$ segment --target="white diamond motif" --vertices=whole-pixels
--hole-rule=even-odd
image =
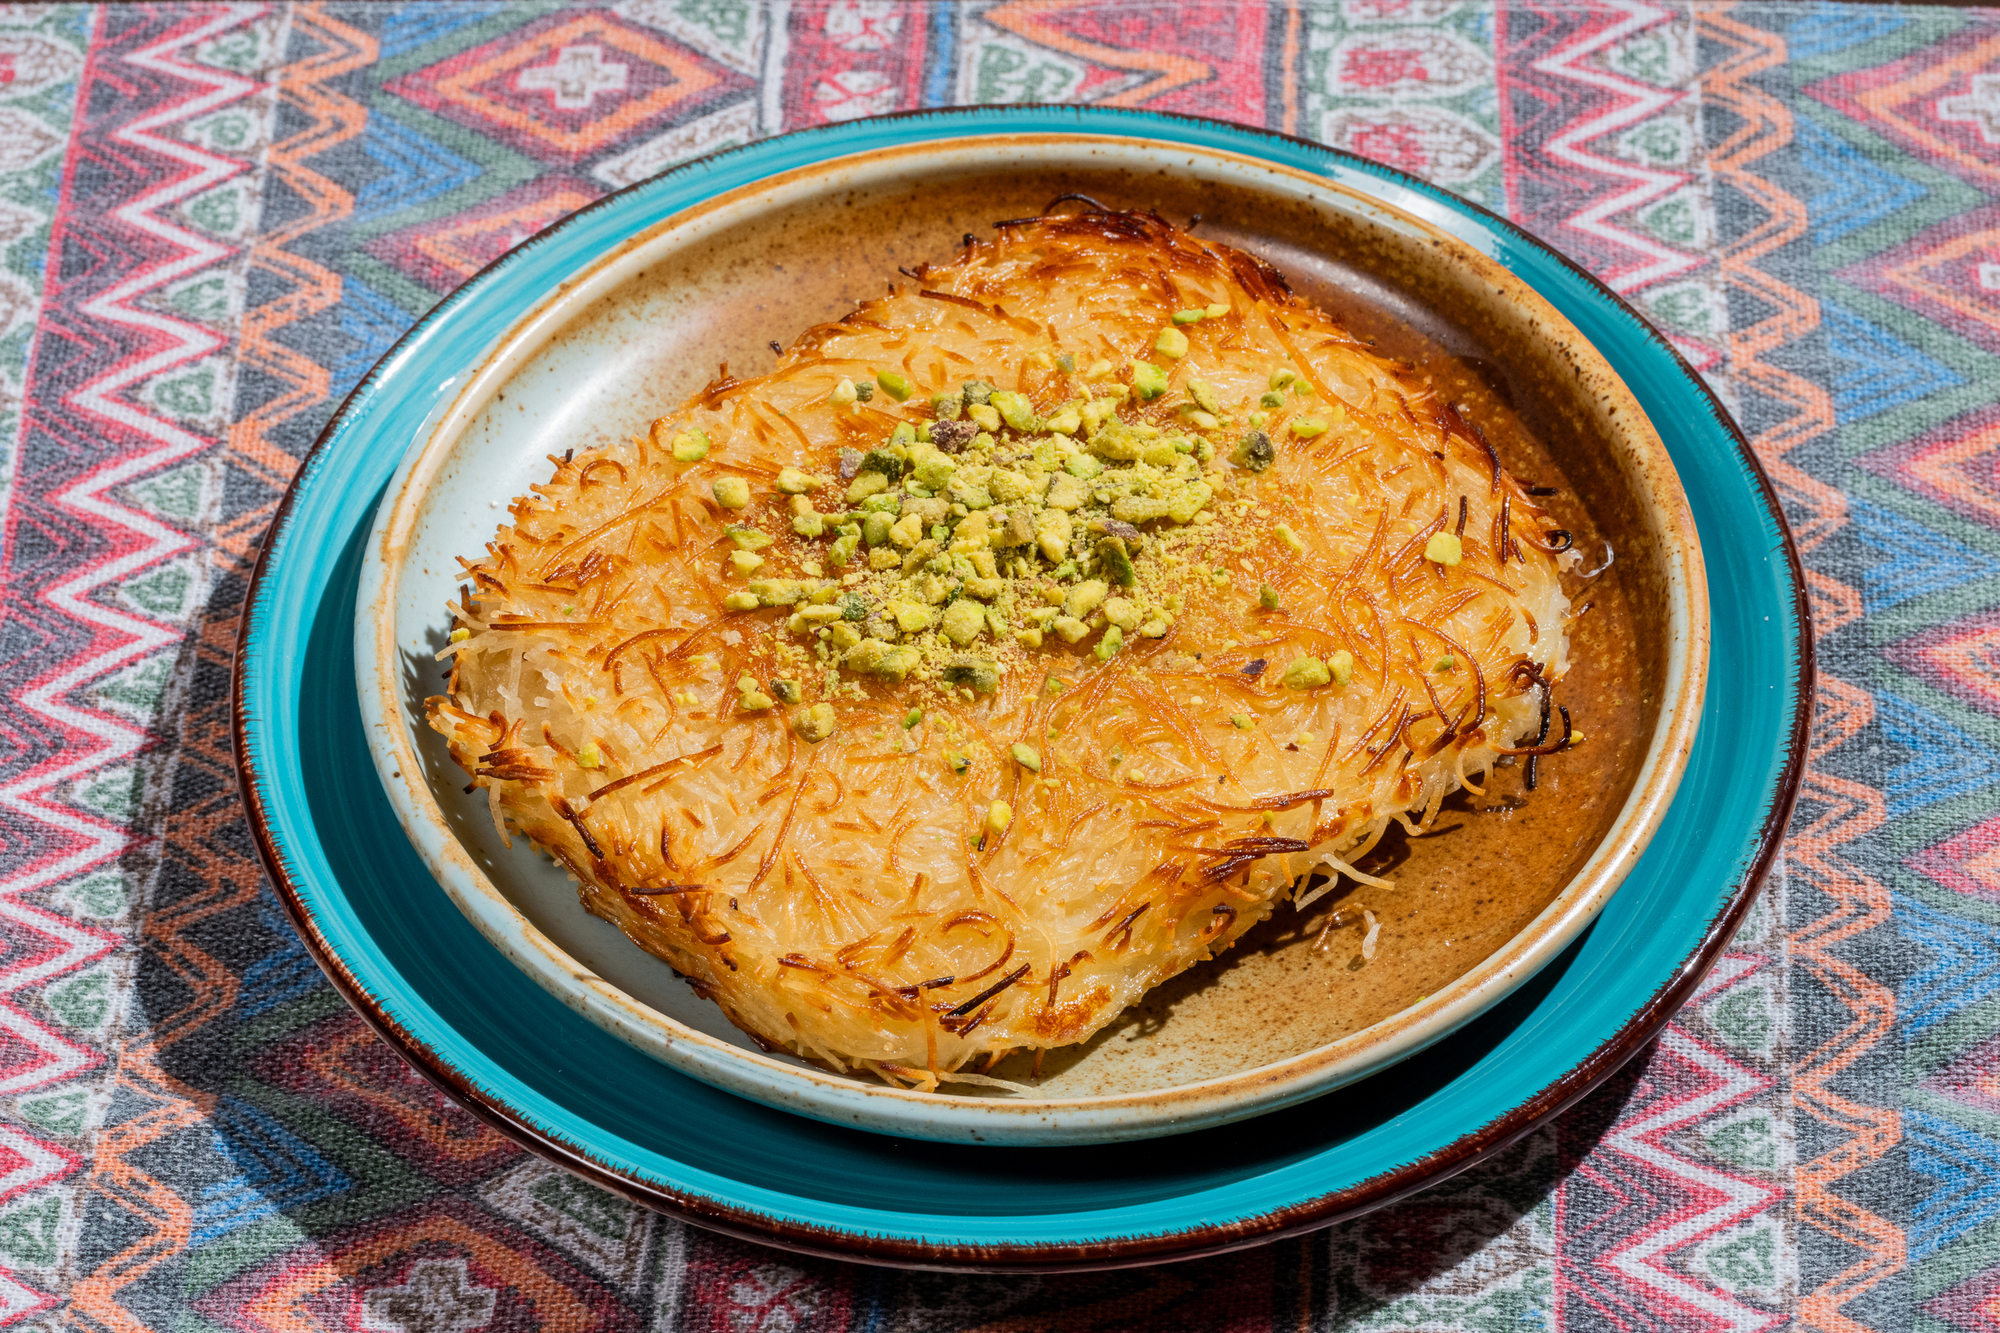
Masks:
[[[1983,142],[2000,147],[2000,74],[1976,74],[1970,78],[1970,91],[1964,94],[1940,98],[1936,106],[1936,115],[1940,121],[1974,124]]]
[[[390,1333],[468,1333],[487,1324],[493,1317],[497,1301],[497,1292],[471,1280],[464,1259],[422,1260],[413,1265],[405,1284],[369,1290],[364,1298],[363,1328]]]
[[[550,64],[523,69],[516,77],[516,86],[521,91],[549,91],[556,107],[567,110],[588,110],[600,93],[621,92],[627,89],[630,69],[626,63],[606,60],[603,46],[592,43],[562,47]]]

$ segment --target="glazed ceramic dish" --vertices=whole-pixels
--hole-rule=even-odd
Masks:
[[[505,1131],[610,1188],[708,1224],[798,1248],[902,1262],[1051,1267],[1127,1262],[1238,1245],[1367,1208],[1478,1158],[1585,1090],[1656,1032],[1723,946],[1767,865],[1796,784],[1809,659],[1795,562],[1769,490],[1739,438],[1688,368],[1612,295],[1519,232],[1413,180],[1310,145],[1199,122],[1080,109],[923,115],[799,134],[696,163],[605,201],[510,255],[430,315],[350,399],[301,473],[263,558],[246,618],[237,684],[240,768],[259,843],[308,944],[349,999],[418,1066]],[[875,1089],[747,1051],[717,1014],[679,1005],[663,966],[535,884],[533,853],[503,860],[432,792],[457,789],[410,722],[454,554],[478,548],[543,451],[644,418],[694,385],[714,359],[754,369],[763,340],[787,337],[992,218],[1029,211],[1082,182],[1116,202],[1209,214],[1217,237],[1266,254],[1313,297],[1465,381],[1511,421],[1504,447],[1515,470],[1592,498],[1558,516],[1611,548],[1595,680],[1572,677],[1603,721],[1560,796],[1519,844],[1496,832],[1413,842],[1398,877],[1417,881],[1538,846],[1537,893],[1452,899],[1407,929],[1406,959],[1383,971],[1374,1004],[1293,975],[1282,930],[1164,991],[1138,1020],[1067,1068],[1043,1106]],[[1275,996],[1258,1023],[1311,1028],[1308,984],[1326,1025],[1217,1058],[1195,1025],[1217,1022],[1204,996]],[[1101,1139],[1182,1129],[1264,1111],[1255,1131],[1203,1128],[1163,1145],[1006,1148],[921,1144],[841,1127],[843,1119],[930,1138]],[[1729,723],[1698,729],[1701,568],[1670,478],[1679,470],[1717,588],[1707,713]],[[931,230],[909,220],[917,186],[942,206]],[[772,280],[773,266],[810,253],[825,269]]]
[[[1413,1054],[1491,1007],[1572,941],[1602,907],[1648,842],[1676,787],[1697,725],[1708,649],[1706,589],[1695,531],[1671,459],[1626,386],[1566,318],[1502,268],[1441,230],[1364,193],[1236,153],[1101,137],[1026,135],[939,142],[828,160],[732,191],[640,231],[564,277],[477,362],[438,425],[410,446],[364,550],[355,632],[359,703],[378,771],[400,822],[447,893],[492,944],[576,1012],[683,1073],[773,1106],[909,1137],[993,1143],[1078,1143],[1178,1132],[1236,1120],[1317,1095]],[[511,499],[548,477],[550,457],[639,435],[728,363],[740,372],[772,360],[767,342],[837,318],[899,266],[948,257],[960,237],[1072,193],[1181,218],[1201,212],[1201,231],[1280,265],[1298,287],[1346,312],[1380,347],[1424,366],[1490,430],[1512,472],[1558,488],[1554,515],[1600,572],[1572,596],[1594,605],[1571,629],[1573,669],[1560,692],[1591,744],[1543,765],[1541,788],[1518,810],[1479,811],[1463,798],[1450,829],[1408,844],[1375,960],[1362,970],[1311,952],[1319,922],[1281,910],[1233,951],[1155,991],[1131,1018],[1050,1062],[1032,1094],[910,1091],[766,1053],[665,965],[582,908],[564,869],[517,837],[511,851],[424,717],[463,554],[481,552]]]

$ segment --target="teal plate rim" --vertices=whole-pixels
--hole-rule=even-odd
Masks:
[[[1220,1253],[1332,1223],[1396,1200],[1492,1155],[1590,1091],[1646,1045],[1693,994],[1742,921],[1776,855],[1800,785],[1809,732],[1814,658],[1803,572],[1774,490],[1741,432],[1680,353],[1607,287],[1514,224],[1396,170],[1290,136],[1197,118],[1110,108],[1030,106],[925,110],[798,131],[692,161],[601,199],[501,256],[420,319],[354,389],[302,463],[261,548],[240,622],[232,690],[235,764],[255,843],[280,899],[314,958],[346,1000],[412,1066],[480,1119],[530,1150],[627,1199],[742,1238],[828,1257],[929,1268],[1040,1271],[1104,1268]],[[1162,1140],[1072,1148],[972,1147],[901,1140],[761,1107],[674,1073],[567,1011],[483,941],[440,892],[400,831],[368,761],[352,684],[351,614],[361,543],[402,448],[449,404],[465,367],[544,293],[624,236],[719,193],[824,159],[930,140],[998,133],[1107,135],[1217,148],[1284,164],[1366,191],[1449,231],[1526,280],[1582,330],[1626,380],[1664,439],[1686,486],[1709,565],[1713,643],[1706,714],[1680,790],[1651,846],[1601,917],[1573,946],[1497,1008],[1415,1059],[1319,1099],[1250,1122]]]

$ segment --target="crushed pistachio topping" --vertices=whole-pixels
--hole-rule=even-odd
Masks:
[[[807,677],[823,677],[825,690],[851,689],[864,680],[917,684],[960,696],[990,694],[1027,656],[1072,645],[1108,662],[1133,642],[1170,634],[1185,602],[1184,590],[1223,554],[1244,512],[1213,513],[1218,494],[1276,457],[1278,446],[1262,430],[1232,435],[1243,404],[1225,403],[1193,367],[1130,363],[1131,383],[1093,386],[1062,381],[1080,393],[1040,404],[1024,392],[997,389],[983,379],[912,405],[929,419],[895,421],[885,436],[840,450],[838,480],[786,466],[759,505],[743,477],[721,476],[710,483],[718,504],[741,518],[726,528],[729,573],[747,581],[722,604],[730,611],[788,608],[780,624]],[[791,548],[800,576],[769,577],[779,530],[809,545]],[[901,402],[893,371],[874,381]],[[820,681],[806,679],[798,701],[776,692],[776,702],[799,703]]]
[[[1458,536],[1444,532],[1439,532],[1428,538],[1423,554],[1428,561],[1447,566],[1456,566],[1460,564],[1463,553],[1462,541]]]

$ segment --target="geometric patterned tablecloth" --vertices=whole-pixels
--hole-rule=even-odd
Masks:
[[[2000,1329],[2000,126],[2000,11],[1648,0],[1337,0],[1303,5],[1064,0],[628,0],[603,8],[432,2],[0,7],[0,1324],[102,1330],[693,1330]],[[1083,1277],[947,1278],[796,1259],[640,1212],[545,1165],[453,1107],[372,1037],[320,978],[261,879],[231,777],[225,689],[236,616],[257,543],[300,456],[370,362],[437,298],[509,246],[604,193],[696,154],[808,124],[929,105],[1023,100],[1116,102],[1270,126],[1392,162],[1506,214],[1600,275],[1670,333],[1736,412],[1783,493],[1809,573],[1822,667],[1811,763],[1786,854],[1745,930],[1677,1024],[1603,1089],[1490,1164],[1360,1222],[1219,1260]]]

